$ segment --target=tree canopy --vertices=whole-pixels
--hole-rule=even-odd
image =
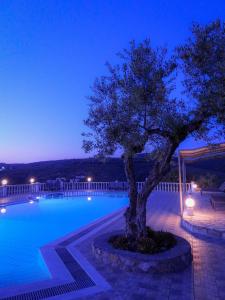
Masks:
[[[129,152],[133,154],[148,150],[153,151],[160,149],[172,140],[178,144],[189,135],[196,132],[201,133],[206,132],[218,123],[224,124],[225,108],[225,27],[218,21],[207,26],[193,25],[192,30],[192,36],[186,43],[175,50],[173,56],[168,57],[166,48],[160,48],[152,49],[149,39],[137,45],[133,40],[129,48],[124,50],[118,55],[122,62],[114,67],[107,62],[108,74],[96,79],[93,86],[93,94],[89,97],[90,101],[89,117],[85,123],[93,131],[88,135],[89,139],[84,142],[84,148],[88,151],[96,149],[100,155],[111,155],[118,149]],[[183,93],[179,98],[175,97],[177,73],[182,71],[184,77],[183,84],[185,96],[185,100],[182,100]]]
[[[124,157],[125,169],[129,185],[130,205],[127,214],[130,225],[133,217],[132,234],[141,232],[139,226],[142,222],[142,233],[144,232],[144,222],[139,221],[144,219],[147,197],[169,169],[172,156],[181,142],[191,135],[199,137],[206,137],[208,132],[212,129],[214,134],[220,129],[220,134],[225,134],[225,23],[216,21],[205,26],[197,24],[193,25],[191,37],[182,45],[176,48],[171,56],[166,48],[153,48],[149,39],[137,44],[133,40],[129,47],[118,54],[121,63],[113,66],[107,62],[108,74],[95,80],[90,98],[89,116],[85,123],[91,130],[86,136],[83,147],[87,151],[95,150],[100,155],[110,155],[119,150]],[[142,152],[154,153],[155,159],[142,191],[137,191],[132,159],[134,155]],[[176,88],[181,77],[182,79],[182,93]],[[142,215],[137,222],[138,214]]]

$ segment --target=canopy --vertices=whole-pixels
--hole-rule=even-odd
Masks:
[[[187,161],[191,160],[191,161],[209,157],[213,157],[223,155],[225,155],[225,143],[220,143],[222,144],[215,144],[199,148],[192,149],[188,150],[180,150],[179,153],[181,160]]]
[[[215,157],[225,155],[225,143],[221,143],[219,144],[212,144],[208,146],[187,150],[180,150],[179,153],[178,157],[179,175],[180,198],[180,209],[181,217],[183,214],[183,202],[184,194],[191,191],[186,191],[186,166],[185,164],[191,161],[199,160],[205,158],[211,157]]]

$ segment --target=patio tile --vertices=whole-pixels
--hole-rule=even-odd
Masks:
[[[122,271],[116,270],[102,264],[93,257],[90,245],[93,238],[82,243],[79,247],[82,252],[87,258],[100,272],[113,287],[111,291],[103,293],[101,297],[106,296],[106,298],[99,298],[99,295],[95,295],[85,298],[80,298],[83,300],[93,299],[94,300],[109,300],[116,299],[131,300],[135,299],[142,300],[146,299],[175,300],[225,300],[225,242],[217,239],[193,235],[180,227],[180,220],[178,215],[179,203],[179,198],[177,193],[155,193],[150,199],[148,206],[148,224],[153,228],[158,230],[163,228],[187,239],[192,244],[193,264],[193,269],[191,266],[183,272],[177,274],[155,275],[151,276],[144,274],[134,274]],[[115,224],[117,229],[125,223],[121,220]],[[108,228],[103,231],[112,231],[113,225]],[[203,221],[209,220],[204,216]],[[220,227],[222,220],[220,219]],[[213,220],[211,219],[211,225]]]

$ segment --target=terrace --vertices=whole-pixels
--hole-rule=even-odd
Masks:
[[[222,239],[225,239],[225,223],[224,219],[225,199],[225,183],[222,183],[219,189],[208,189],[199,191],[199,190],[196,184],[192,184],[192,198],[194,198],[193,203],[194,207],[185,208],[184,202],[185,198],[189,192],[185,189],[186,175],[186,169],[189,163],[199,160],[203,160],[212,157],[221,157],[225,155],[225,142],[220,144],[214,145],[206,147],[199,148],[192,150],[184,150],[180,151],[179,155],[180,185],[180,207],[182,218],[182,224],[185,228],[191,232],[200,234],[206,236],[214,237]]]
[[[196,230],[192,232],[183,223],[180,227],[180,214],[179,183],[162,182],[158,185],[148,201],[147,210],[147,224],[156,230],[163,230],[172,232],[188,240],[192,247],[193,265],[181,272],[168,274],[150,274],[122,271],[116,266],[107,265],[94,257],[91,247],[94,239],[101,234],[124,228],[123,209],[106,216],[70,234],[42,247],[41,251],[52,274],[52,279],[26,285],[0,289],[0,299],[52,299],[84,299],[166,299],[223,299],[225,295],[223,284],[225,261],[221,258],[225,257],[225,242],[214,234],[210,238],[203,235]],[[1,207],[6,209],[5,214],[7,214],[7,205],[18,203],[39,197],[51,194],[54,200],[54,195],[61,193],[64,197],[85,195],[94,199],[95,195],[109,193],[113,195],[127,190],[127,184],[123,182],[96,182],[89,181],[77,183],[65,183],[56,191],[50,191],[47,185],[33,182],[25,185],[6,185],[1,187]],[[202,216],[211,209],[207,195],[202,196],[200,191],[196,192],[191,183],[185,183],[185,190],[192,195],[196,202],[193,216],[185,216],[184,220],[193,220],[201,214]],[[220,222],[224,225],[222,212],[214,212],[211,216],[212,226]],[[141,189],[143,183],[139,182],[137,187]],[[221,215],[220,221],[215,223],[219,215]],[[58,279],[58,271],[62,273]],[[210,282],[214,282],[213,287]]]

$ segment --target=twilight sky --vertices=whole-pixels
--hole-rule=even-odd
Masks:
[[[106,60],[113,62],[116,60],[115,53],[127,46],[131,38],[140,41],[147,37],[151,38],[153,45],[167,46],[171,48],[185,40],[189,33],[188,29],[193,21],[204,23],[211,21],[217,18],[225,19],[225,0],[182,0],[76,0],[0,0],[0,7],[0,162],[26,162],[67,158],[77,158],[85,156],[81,148],[82,140],[81,133],[84,129],[83,120],[87,114],[87,102],[86,97],[90,92],[89,88],[95,77],[104,74],[105,70],[104,64]],[[197,144],[191,140],[188,145],[193,147]],[[186,142],[182,147],[188,147]]]

